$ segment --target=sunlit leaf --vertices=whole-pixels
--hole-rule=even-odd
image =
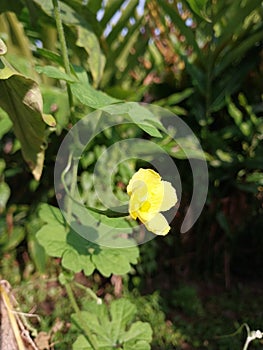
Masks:
[[[96,109],[116,103],[120,101],[120,100],[114,98],[101,91],[96,90],[92,86],[88,84],[78,83],[71,83],[70,86],[71,86],[71,90],[74,96],[82,103],[92,108]]]
[[[57,68],[53,66],[49,66],[47,65],[45,66],[36,66],[36,71],[41,74],[44,74],[49,77],[52,78],[60,80],[64,80],[68,82],[73,82],[77,80],[76,77],[71,76]]]
[[[96,341],[100,350],[114,350],[116,347],[128,350],[150,350],[150,344],[152,337],[152,331],[150,326],[148,323],[139,321],[132,323],[136,313],[136,308],[129,300],[123,299],[116,300],[111,303],[108,311],[104,305],[98,305],[91,303],[89,307],[89,312],[85,311],[81,312],[81,320],[77,314],[72,315],[73,320],[80,326],[84,324],[82,320],[85,320],[89,326],[90,329],[96,338]],[[73,350],[88,349],[92,349],[91,345],[89,342],[84,336],[80,335],[73,345]]]
[[[131,265],[136,263],[138,258],[138,250],[137,246],[126,248],[121,248],[117,249],[113,248],[109,248],[93,243],[87,239],[85,239],[64,224],[64,219],[59,209],[42,203],[39,210],[39,216],[45,223],[38,231],[36,235],[38,241],[44,248],[47,254],[53,257],[62,257],[62,265],[66,268],[74,272],[80,272],[82,269],[86,275],[90,275],[96,267],[104,276],[109,276],[112,274],[124,274],[130,271]],[[100,229],[100,225],[87,227],[85,229],[92,235],[100,234],[99,233],[96,228]]]

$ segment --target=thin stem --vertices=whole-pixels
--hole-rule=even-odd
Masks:
[[[73,165],[72,176],[70,190],[70,197],[68,200],[67,215],[68,213],[69,220],[71,220],[72,210],[72,199],[70,199],[75,197],[75,195],[77,180],[78,162],[77,160],[73,158]]]
[[[63,28],[63,26],[60,13],[60,9],[58,0],[52,0],[54,11],[55,20],[58,33],[58,35],[61,47],[61,51],[65,70],[67,74],[71,74],[69,58],[68,57],[68,53],[65,36]],[[69,101],[70,108],[72,111],[73,107],[73,99],[69,84],[67,82],[67,90]]]
[[[67,282],[65,285],[66,290],[69,297],[70,302],[78,318],[81,323],[81,329],[84,331],[87,338],[93,349],[93,350],[97,350],[99,349],[97,343],[92,334],[90,330],[82,316],[79,308],[75,299],[73,292],[69,283]]]
[[[98,304],[102,304],[102,299],[97,296],[90,288],[86,287],[81,284],[77,282],[75,282],[75,285],[81,289],[85,290],[85,292],[91,296],[97,303]]]

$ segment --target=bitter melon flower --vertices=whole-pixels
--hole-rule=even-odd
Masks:
[[[164,181],[158,173],[151,169],[146,169],[140,168],[131,178],[127,187],[127,192],[130,197],[129,204],[129,215],[135,220],[138,218],[146,227],[151,232],[158,235],[165,235],[170,231],[170,227],[165,217],[160,212],[169,210],[171,208],[176,204],[177,200],[176,192],[170,182]]]

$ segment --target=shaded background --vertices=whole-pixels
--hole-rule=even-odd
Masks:
[[[263,110],[262,97],[263,63],[262,39],[263,35],[262,2],[257,0],[232,1],[228,0],[213,1],[179,1],[66,0],[60,3],[68,5],[62,17],[71,61],[76,67],[82,67],[93,87],[119,99],[157,104],[172,111],[188,124],[197,136],[206,154],[209,168],[209,191],[205,207],[198,221],[188,233],[180,234],[179,228],[191,199],[192,179],[189,163],[174,141],[166,141],[165,150],[174,158],[183,182],[183,195],[180,207],[173,222],[171,232],[166,238],[158,238],[140,247],[140,261],[128,275],[123,276],[118,287],[113,278],[106,278],[97,272],[87,277],[80,273],[74,278],[96,290],[99,296],[112,299],[122,293],[129,296],[139,307],[140,318],[151,323],[154,333],[152,349],[241,349],[245,333],[225,338],[218,337],[235,331],[245,321],[254,329],[262,328],[262,236],[263,220],[262,216],[263,180],[262,166]],[[0,36],[8,47],[7,60],[20,72],[38,81],[44,102],[44,112],[53,114],[57,121],[57,127],[49,133],[43,173],[39,183],[33,178],[21,156],[20,146],[7,115],[0,108],[0,245],[1,265],[0,276],[11,281],[21,301],[29,310],[33,302],[45,317],[40,328],[49,331],[57,318],[64,320],[71,314],[61,296],[65,293],[56,280],[60,270],[60,260],[50,259],[36,240],[35,233],[40,226],[36,211],[40,201],[56,205],[53,184],[53,170],[56,152],[69,127],[93,109],[77,100],[74,118],[69,113],[65,82],[37,73],[34,66],[57,65],[47,49],[58,54],[59,46],[55,24],[50,12],[41,1],[15,1],[0,3]],[[88,191],[87,205],[97,205],[91,185],[92,170],[100,153],[118,139],[128,137],[150,138],[136,127],[129,131],[125,125],[113,134],[99,136],[81,160],[80,185],[84,193]],[[123,164],[116,174],[115,191],[120,197],[131,175],[131,168]],[[56,349],[68,349],[73,332],[67,323],[56,335],[60,343]],[[250,348],[260,348],[260,342],[255,342]],[[134,169],[142,165],[138,162],[133,164]],[[162,141],[152,138],[157,143]]]

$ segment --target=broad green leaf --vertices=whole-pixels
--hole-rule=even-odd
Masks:
[[[81,321],[84,320],[85,320],[91,331],[96,338],[99,350],[106,349],[110,349],[112,350],[118,348],[129,350],[135,350],[139,349],[144,350],[150,349],[150,343],[152,339],[152,331],[150,325],[147,323],[138,321],[134,323],[132,323],[136,313],[136,307],[128,300],[123,298],[113,301],[110,305],[108,313],[105,305],[97,305],[93,303],[88,305],[88,311],[81,312],[81,320],[76,313],[71,316],[73,320],[79,327],[83,326]],[[73,350],[83,349],[91,349],[91,346],[88,340],[82,336],[79,336],[73,346]]]
[[[96,254],[92,254],[92,261],[95,265],[98,270],[105,276],[109,276],[113,273],[119,275],[123,275],[131,270],[131,264],[136,264],[138,259],[138,255],[139,255],[137,247],[123,248],[110,248],[104,247]]]
[[[59,225],[60,226],[64,226],[65,221],[63,216],[60,210],[57,208],[53,206],[51,206],[47,204],[41,204],[39,208],[39,216],[42,220],[50,225],[55,226]]]
[[[41,227],[36,234],[38,242],[44,247],[47,254],[53,257],[61,257],[63,266],[71,271],[76,272],[83,270],[86,275],[91,275],[96,267],[104,276],[110,276],[112,273],[117,274],[124,274],[130,271],[132,264],[136,264],[139,254],[138,246],[127,248],[108,248],[91,242],[81,236],[70,228],[65,225],[63,215],[59,209],[46,204],[42,204],[39,209],[39,217],[46,223]],[[94,225],[84,227],[85,232],[92,236],[100,235],[100,225],[96,220]],[[116,244],[119,242],[116,239]]]
[[[152,136],[161,138],[162,136],[159,130],[164,130],[164,127],[160,121],[157,116],[150,112],[149,109],[145,108],[138,103],[134,102],[130,102],[123,104],[119,104],[108,106],[102,109],[108,113],[112,115],[119,115],[128,116],[131,121],[147,133]]]
[[[149,350],[151,349],[151,345],[144,341],[140,341],[140,340],[136,342],[130,341],[132,342],[126,342],[124,345],[123,350]],[[149,328],[150,330],[150,327],[146,327]]]
[[[113,104],[121,101],[119,100],[114,98],[101,91],[98,91],[88,84],[78,83],[70,83],[72,94],[82,103],[94,109],[96,109]]]
[[[137,342],[143,341],[146,343],[145,345],[151,341],[152,335],[152,331],[150,326],[146,323],[138,321],[138,322],[132,324],[132,325],[128,332],[126,332],[125,336],[124,334],[123,341],[126,342],[126,347],[125,345],[124,349],[132,349],[136,350],[137,349],[136,344],[137,346]]]
[[[96,36],[92,31],[87,28],[82,26],[78,26],[77,29],[78,35],[78,39],[76,45],[85,49],[89,56],[88,61],[88,66],[91,72],[93,79],[95,88],[97,87],[102,77],[106,61],[105,57],[102,53],[99,42]]]
[[[136,313],[136,307],[127,300],[123,299],[121,300],[112,302],[111,305],[110,311],[111,319],[111,325],[110,330],[112,337],[113,342],[116,343],[120,339],[122,335],[125,331],[126,325],[131,323]]]
[[[87,339],[83,335],[79,335],[77,339],[73,344],[73,350],[94,350],[94,349],[90,344]],[[103,346],[103,345],[98,347],[99,350],[114,350],[117,348],[110,346]]]
[[[37,231],[36,237],[37,237],[39,243],[44,247],[47,254],[52,257],[62,257],[62,255],[66,249],[67,247],[67,230],[60,225],[54,226],[50,224],[45,224],[41,229]]]
[[[42,113],[43,105],[42,97],[38,86],[35,81],[20,74],[13,69],[4,58],[0,58],[0,89],[1,93],[0,98],[0,107],[4,109],[8,114],[13,123],[14,132],[21,144],[22,153],[24,158],[28,164],[36,180],[39,180],[42,172],[44,159],[45,128],[44,118]]]
[[[86,276],[90,276],[93,272],[95,268],[94,264],[92,264],[91,259],[91,257],[86,255],[81,255],[79,251],[71,249],[68,249],[64,251],[62,259],[62,264],[65,268],[70,270],[74,272],[79,272],[83,270]]]

